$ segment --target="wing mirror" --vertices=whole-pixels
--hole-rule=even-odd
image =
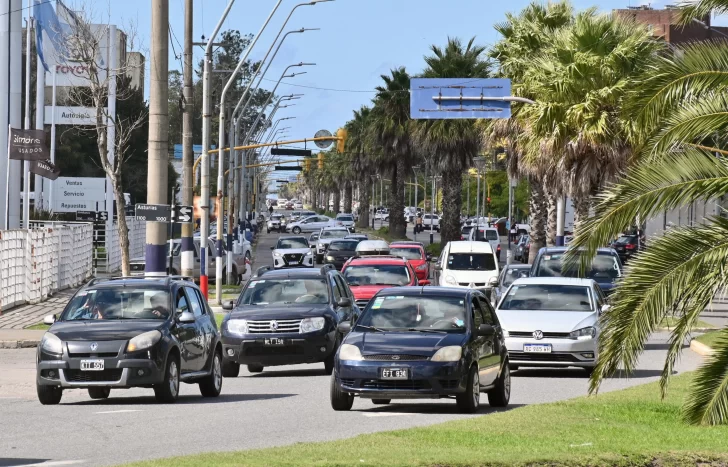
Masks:
[[[56,320],[56,315],[54,314],[52,315],[48,315],[44,317],[43,323],[50,326],[54,324]]]
[[[606,313],[611,309],[611,305],[606,304],[602,306],[600,312],[602,313]]]
[[[340,307],[350,307],[352,304],[352,302],[350,298],[346,297],[341,297],[337,302],[337,306]]]
[[[440,264],[436,264],[434,267],[434,270],[436,271],[440,271],[442,270],[442,266],[441,268]]]
[[[342,322],[338,324],[337,329],[341,334],[348,334],[351,330],[351,324],[348,322]]]
[[[225,310],[229,310],[227,311],[233,310],[234,306],[233,301],[226,301],[228,302],[223,302],[222,307]]]
[[[494,277],[489,280],[488,285],[491,287],[497,287],[498,285],[498,278]]]
[[[187,311],[183,311],[182,309],[178,309],[177,311],[178,319],[177,317],[178,322],[179,322],[183,324],[188,324],[196,322],[194,316],[191,312]]]
[[[478,336],[487,337],[493,336],[495,333],[495,329],[492,325],[486,324],[481,324],[479,327],[477,332]]]

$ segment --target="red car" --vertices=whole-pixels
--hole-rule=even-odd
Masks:
[[[418,281],[416,273],[408,261],[400,257],[388,255],[366,256],[352,258],[343,265],[342,273],[353,294],[358,308],[363,309],[375,294],[380,290],[391,287],[425,285],[429,285],[429,281]]]
[[[390,255],[399,256],[407,259],[415,271],[418,278],[421,282],[430,278],[430,264],[431,256],[427,254],[422,244],[418,242],[398,241],[390,244]]]

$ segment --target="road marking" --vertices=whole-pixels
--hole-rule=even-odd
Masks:
[[[408,413],[394,412],[366,412],[361,414],[366,417],[384,417],[397,416],[401,416],[412,415]]]
[[[117,410],[113,411],[106,411],[94,412],[97,414],[108,414],[123,413],[140,412],[143,410]]]
[[[82,460],[69,460],[65,461],[54,461],[23,465],[23,467],[48,467],[59,466],[76,465],[86,463],[86,461]]]

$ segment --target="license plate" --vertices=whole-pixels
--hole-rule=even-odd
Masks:
[[[380,378],[384,380],[405,380],[409,379],[409,370],[405,368],[384,368],[380,370]]]
[[[552,353],[552,346],[549,344],[524,344],[524,349],[523,349],[525,353]]]
[[[284,345],[285,344],[284,339],[278,338],[266,338],[265,341],[265,345],[280,346]]]
[[[104,360],[82,360],[80,368],[83,371],[104,371]]]

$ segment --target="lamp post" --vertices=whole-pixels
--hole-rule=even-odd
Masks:
[[[476,170],[477,183],[476,192],[476,230],[480,222],[480,173],[483,169],[485,165],[485,158],[481,157],[477,157],[474,159],[474,163]]]

